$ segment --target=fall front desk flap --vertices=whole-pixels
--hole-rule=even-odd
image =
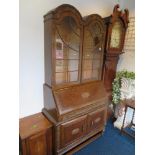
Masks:
[[[59,114],[62,115],[66,113],[68,113],[74,110],[76,110],[84,107],[87,106],[101,102],[100,103],[106,104],[107,98],[107,94],[104,88],[103,82],[94,82],[92,83],[91,83],[79,85],[74,86],[61,89],[53,91],[53,92],[55,99],[56,104],[58,109]]]

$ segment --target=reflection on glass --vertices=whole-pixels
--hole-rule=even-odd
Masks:
[[[68,69],[69,71],[73,71],[78,70],[78,68],[79,60],[69,60],[68,63]]]
[[[122,30],[122,26],[120,22],[115,22],[114,27],[113,25],[112,31],[110,45],[111,48],[119,48],[120,44],[122,31],[120,30]]]
[[[56,60],[56,72],[63,72],[67,70],[67,61],[63,60]]]
[[[67,77],[67,73],[65,72],[63,73],[55,73],[55,77],[57,85],[58,84],[67,82],[66,81]]]
[[[98,80],[98,76],[99,72],[98,70],[94,69],[92,75],[93,79]]]
[[[83,73],[83,79],[88,80],[92,78],[92,70],[84,70]]]
[[[93,60],[93,69],[99,69],[101,67],[100,60]]]
[[[80,30],[75,21],[74,18],[67,16],[61,21],[61,24],[56,25],[56,37],[55,52],[56,57],[55,78],[56,84],[68,83],[69,82],[78,81],[79,65],[79,61],[80,43]]]
[[[72,72],[68,72],[69,78],[69,79],[71,82],[79,80],[78,79],[78,72],[76,71]]]
[[[88,60],[84,60],[83,63],[83,70],[89,70],[87,69],[91,70],[92,68],[92,59]]]
[[[80,30],[77,25],[75,21],[72,17],[66,16],[68,17],[66,17],[62,20],[61,24],[57,25],[57,30],[61,38],[65,44],[69,46],[76,51],[79,51],[80,43]]]
[[[91,23],[90,27],[85,28],[84,37],[83,57],[82,64],[83,64],[82,71],[82,79],[83,81],[88,80],[96,80],[101,78],[99,72],[100,74],[99,69],[101,72],[101,68],[102,50],[102,41],[101,43],[102,38],[102,34],[103,34],[100,26],[97,22],[92,24]]]
[[[79,52],[75,51],[71,49],[69,49],[68,55],[68,59],[79,59]]]

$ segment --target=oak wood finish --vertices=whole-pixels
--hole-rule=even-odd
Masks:
[[[79,117],[75,119],[62,124],[60,128],[62,134],[61,135],[61,146],[65,146],[69,144],[67,143],[70,143],[75,140],[82,137],[82,135],[83,137],[86,131],[86,116],[82,116],[80,117]]]
[[[54,154],[52,152],[52,124],[44,117],[42,113],[38,113],[38,114],[33,115],[23,118],[19,120],[19,124],[20,142],[22,151],[22,155],[50,155]]]
[[[104,60],[104,51],[106,30],[106,26],[103,24],[102,17],[96,14],[93,14],[83,18],[77,9],[70,5],[64,4],[49,12],[44,16],[45,44],[45,73],[44,96],[44,107],[43,112],[46,116],[54,125],[54,154],[63,154],[79,146],[81,147],[93,140],[95,135],[99,135],[104,129],[106,122],[107,101],[108,102],[107,94],[104,88],[104,84],[102,80]],[[73,77],[71,76],[72,72],[77,73]],[[70,73],[70,68],[74,69]],[[70,67],[71,60],[73,62]],[[57,76],[57,74],[61,74],[61,76]],[[93,125],[89,125],[93,123]]]
[[[104,131],[106,123],[107,111],[107,107],[109,99],[109,94],[108,90],[111,89],[111,85],[112,81],[115,76],[116,67],[118,60],[118,54],[120,54],[119,50],[122,49],[123,41],[119,49],[109,49],[109,40],[112,29],[112,24],[116,21],[120,20],[123,28],[121,40],[125,36],[124,22],[127,18],[127,11],[124,15],[117,10],[119,6],[115,6],[113,15],[104,19],[100,16],[96,14],[93,14],[83,18],[76,8],[68,4],[64,4],[49,12],[44,16],[45,46],[45,74],[44,95],[44,107],[42,111],[45,115],[54,125],[53,134],[54,140],[53,145],[54,149],[54,153],[59,155],[67,153],[68,151],[75,150],[90,142],[98,135]]]

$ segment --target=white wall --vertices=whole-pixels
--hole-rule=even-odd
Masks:
[[[19,54],[20,59],[19,62],[20,66],[19,70],[20,74],[20,96],[19,100],[20,108],[20,118],[26,116],[39,112],[40,112],[43,107],[43,91],[42,87],[44,82],[44,42],[43,19],[43,15],[47,13],[49,10],[53,9],[59,5],[66,3],[70,4],[76,7],[80,12],[84,16],[89,14],[96,13],[102,16],[109,16],[113,10],[113,6],[119,1],[109,0],[100,0],[96,1],[92,0],[39,0],[20,0],[20,32],[20,56]],[[123,3],[120,1],[121,5]]]

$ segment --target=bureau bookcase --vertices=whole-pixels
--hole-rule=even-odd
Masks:
[[[45,60],[45,82],[43,87],[44,89],[44,107],[42,111],[47,118],[52,122],[54,130],[53,135],[54,154],[63,154],[76,151],[101,135],[104,131],[106,123],[107,107],[109,100],[109,95],[105,83],[111,78],[108,69],[107,71],[108,65],[106,56],[111,52],[106,49],[108,43],[109,45],[109,39],[106,38],[110,35],[109,26],[107,23],[107,19],[102,18],[100,15],[94,14],[84,17],[82,17],[79,11],[74,7],[68,4],[64,4],[47,13],[44,17],[44,22]],[[112,37],[118,37],[117,41],[111,41],[110,46],[115,49],[120,45],[119,41],[118,33],[125,35],[124,31],[120,31],[111,33]],[[119,29],[120,26],[118,21],[114,29]]]

